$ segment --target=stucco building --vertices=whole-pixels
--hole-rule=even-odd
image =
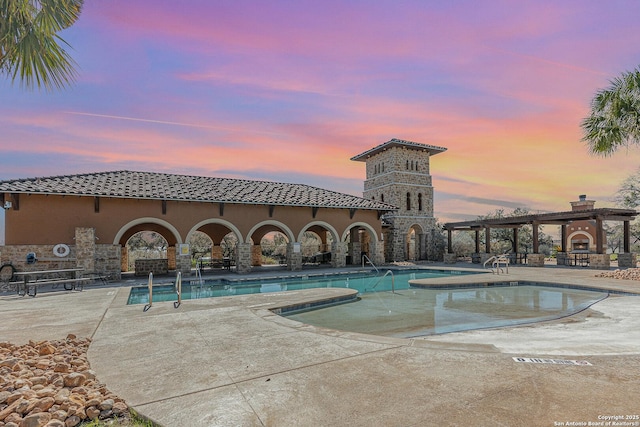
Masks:
[[[231,233],[238,242],[231,257],[237,273],[245,273],[260,263],[262,237],[275,230],[287,237],[286,264],[289,270],[300,270],[303,264],[301,244],[305,232],[314,232],[321,240],[323,257],[334,267],[360,263],[364,254],[376,265],[391,260],[424,259],[429,256],[430,233],[434,231],[433,190],[429,173],[429,157],[446,149],[407,141],[393,139],[353,158],[367,164],[364,198],[306,185],[284,183],[130,171],[120,171],[0,181],[0,202],[5,208],[5,245],[0,247],[0,262],[11,262],[19,269],[32,268],[27,265],[28,256],[37,259],[39,269],[81,267],[87,271],[116,278],[127,269],[127,240],[140,231],[153,231],[162,235],[168,244],[167,256],[148,269],[152,271],[176,270],[188,275],[192,266],[187,243],[196,231],[205,233],[213,243],[211,257],[221,257],[221,241]]]

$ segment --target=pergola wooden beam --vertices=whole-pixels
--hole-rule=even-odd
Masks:
[[[604,253],[604,221],[622,221],[624,225],[624,251],[629,253],[630,243],[630,235],[629,224],[638,213],[634,210],[628,209],[603,208],[578,211],[572,211],[518,216],[502,218],[480,219],[470,221],[446,223],[443,228],[448,232],[448,248],[450,253],[452,248],[452,231],[476,231],[476,253],[479,253],[479,230],[485,229],[486,243],[486,252],[490,254],[490,228],[514,228],[514,242],[517,242],[517,228],[527,225],[531,225],[533,229],[533,253],[539,253],[539,225],[560,225],[562,237],[562,251],[566,253],[566,224],[576,221],[587,220],[596,220],[596,253]],[[514,252],[517,252],[517,243],[514,243]]]

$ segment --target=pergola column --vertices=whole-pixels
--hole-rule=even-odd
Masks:
[[[604,246],[603,241],[604,235],[603,222],[602,217],[598,216],[596,219],[596,253],[599,254],[603,254],[604,252]]]
[[[490,227],[485,227],[485,251],[488,255],[489,254],[491,253],[490,234]]]
[[[629,222],[628,220],[623,222],[623,249],[625,253],[630,253],[630,220]]]
[[[533,253],[538,255],[539,251],[539,223],[534,221],[533,223],[532,221],[533,241]]]
[[[480,253],[480,234],[479,229],[476,229],[475,232],[475,253]]]
[[[512,248],[514,253],[517,254],[519,245],[518,244],[518,234],[519,229],[517,228],[513,228],[513,243]]]
[[[452,247],[452,231],[451,229],[447,229],[447,236],[448,242],[447,251],[448,253],[452,253],[453,252]]]

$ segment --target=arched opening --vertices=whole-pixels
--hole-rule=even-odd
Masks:
[[[136,271],[136,261],[141,260],[158,260],[167,259],[168,242],[162,235],[154,231],[139,231],[131,236],[126,242],[124,246],[126,249],[127,256],[126,269],[121,270],[124,272]],[[139,273],[140,267],[137,268]],[[138,266],[142,263],[138,262]]]
[[[343,240],[347,245],[346,265],[358,265],[367,260],[376,264],[380,264],[385,261],[383,253],[378,254],[377,247],[377,240],[375,231],[368,224],[360,223],[351,226],[343,235]]]
[[[260,262],[253,265],[266,265],[270,266],[277,265],[287,265],[287,251],[288,239],[281,231],[270,231],[262,236],[260,240],[260,251],[261,255]]]
[[[316,266],[326,264],[331,264],[332,258],[332,254],[331,249],[333,241],[333,236],[329,231],[320,227],[313,227],[304,232],[301,240],[302,264],[308,266]]]
[[[181,243],[176,230],[172,228],[170,224],[161,222],[151,222],[147,219],[141,219],[125,225],[116,236],[116,244],[121,245],[121,272],[128,272],[134,271],[136,276],[144,276],[151,272],[155,274],[165,274],[177,268],[176,259],[176,245]]]
[[[424,235],[421,227],[417,225],[412,225],[409,229],[406,235],[405,242],[405,260],[410,261],[417,261],[422,259],[426,259],[426,244]]]
[[[238,251],[237,253],[239,231],[231,224],[221,220],[209,220],[196,225],[188,235],[188,242],[195,241],[197,245],[194,247],[190,242],[190,247],[192,258],[192,265],[203,270],[210,269],[224,269],[231,270],[237,263]]]

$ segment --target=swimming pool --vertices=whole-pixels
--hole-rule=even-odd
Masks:
[[[315,275],[309,274],[296,277],[286,277],[262,279],[242,279],[232,280],[226,279],[208,280],[201,284],[194,282],[182,284],[182,300],[249,294],[277,292],[295,290],[332,287],[357,289],[360,293],[377,292],[394,289],[398,290],[409,289],[409,280],[428,278],[446,277],[454,275],[466,275],[484,273],[471,271],[428,269],[415,269],[411,270],[392,270],[351,273],[323,274]],[[174,285],[153,285],[153,301],[175,301],[177,298]],[[139,286],[131,289],[127,304],[145,304],[149,302],[148,286]]]
[[[557,319],[578,313],[608,296],[608,292],[539,285],[526,282],[508,282],[493,284],[476,284],[476,288],[469,288],[467,284],[464,288],[434,289],[413,288],[399,291],[362,294],[358,302],[296,313],[284,314],[288,318],[312,325],[338,330],[394,337],[408,338],[468,330],[511,326]]]

